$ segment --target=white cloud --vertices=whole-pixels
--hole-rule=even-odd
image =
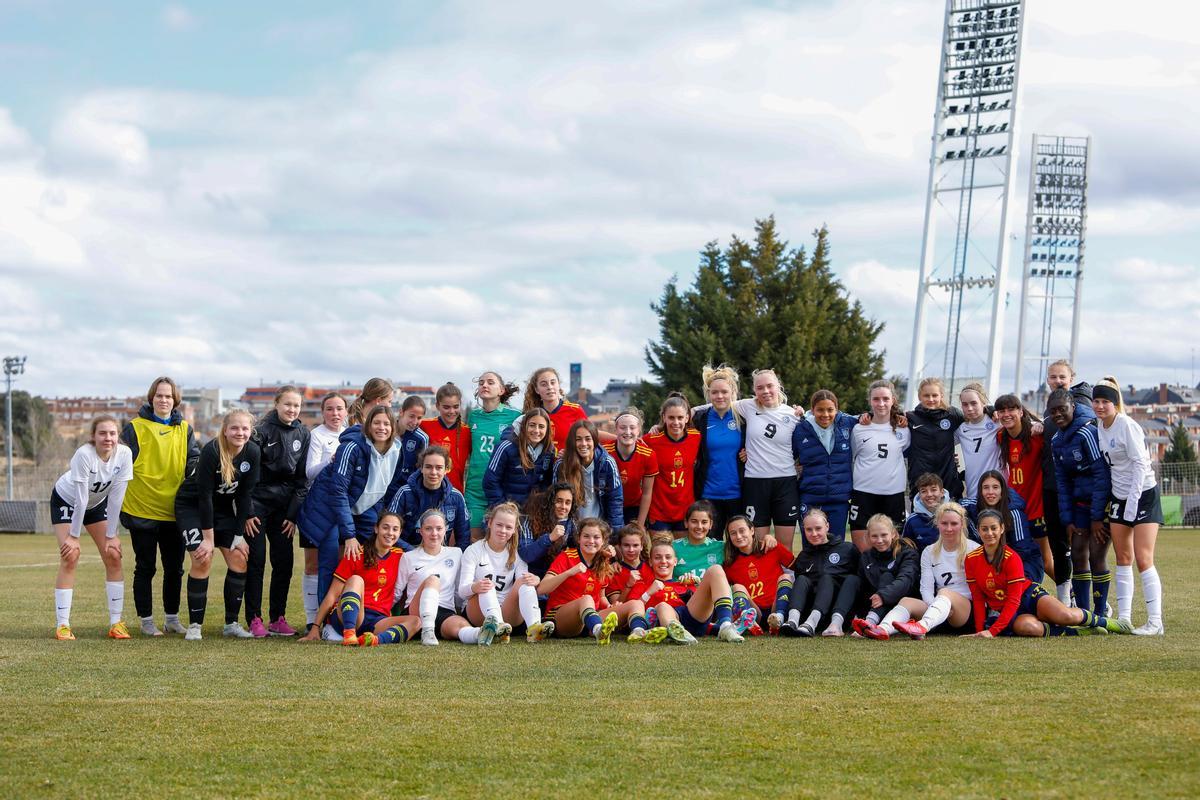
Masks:
[[[182,32],[194,29],[197,24],[197,19],[184,5],[172,3],[166,6],[161,10],[160,20],[164,27],[175,32]]]

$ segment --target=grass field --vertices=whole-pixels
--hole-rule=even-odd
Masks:
[[[72,621],[78,642],[54,642],[52,590],[57,554],[52,536],[0,537],[0,757],[0,797],[334,796],[707,797],[910,796],[933,797],[1197,797],[1200,793],[1200,608],[1193,585],[1200,533],[1171,531],[1160,537],[1159,560],[1166,600],[1166,638],[1096,637],[1049,640],[830,641],[758,638],[738,647],[709,640],[694,648],[630,646],[619,639],[604,651],[588,640],[480,649],[448,643],[434,651],[414,645],[362,650],[277,640],[227,641],[220,638],[220,578],[213,579],[204,642],[184,643],[180,637],[107,641],[101,566],[85,546]],[[297,580],[291,622],[302,621]],[[1135,600],[1135,624],[1145,620],[1140,595]],[[126,620],[133,620],[132,597],[127,590]]]

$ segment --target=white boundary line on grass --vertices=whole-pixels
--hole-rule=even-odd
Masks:
[[[58,566],[60,562],[55,560],[54,562],[45,562],[28,564],[0,565],[0,569],[30,568],[52,566]],[[99,563],[102,559],[96,555],[92,557],[81,557],[77,563],[81,564],[88,563]]]

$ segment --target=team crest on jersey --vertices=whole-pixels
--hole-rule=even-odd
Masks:
[[[713,565],[717,563],[717,558],[715,554],[709,554],[707,560],[709,565]]]
[[[759,577],[759,573],[756,564],[751,564],[748,571],[748,574],[751,579],[756,579]]]
[[[985,423],[985,428],[988,432],[995,428],[995,423],[991,420],[987,420]]]
[[[239,472],[245,473],[250,470],[250,465],[248,461],[243,461],[239,467]]]
[[[407,451],[411,451],[415,449],[415,441],[408,441],[405,446]]]
[[[944,419],[939,422],[939,427],[943,430],[949,430],[951,426],[951,423],[949,419]]]
[[[674,467],[683,467],[683,461],[682,456],[677,450],[674,460]]]
[[[1081,462],[1083,457],[1081,450],[1076,449],[1072,451],[1072,455],[1077,462]]]
[[[987,579],[986,584],[988,589],[995,589],[995,582],[993,578],[989,576]]]
[[[895,438],[899,441],[903,441],[903,437],[900,429],[897,429],[894,433]]]
[[[380,587],[387,585],[387,576],[385,570],[380,570],[377,579],[377,583]]]
[[[841,559],[840,554],[834,551],[828,558],[829,563],[834,564],[840,563]]]
[[[454,562],[452,558],[446,558],[443,563],[448,569],[452,569],[454,565]]]
[[[456,512],[454,509],[445,509],[444,511],[446,519],[447,524],[453,522],[455,518]]]
[[[1110,448],[1115,448],[1115,437],[1114,439],[1110,439]]]
[[[293,441],[292,448],[294,452],[298,452],[301,448],[301,443],[298,439]]]
[[[585,585],[584,594],[592,593],[595,589],[595,583],[593,579],[589,578]]]
[[[726,424],[727,428],[732,431],[737,431],[737,423],[731,418]]]

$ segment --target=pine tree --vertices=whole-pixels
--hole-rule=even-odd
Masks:
[[[867,384],[883,374],[883,353],[874,349],[883,325],[866,317],[859,303],[851,300],[831,269],[829,233],[824,227],[814,232],[815,243],[810,258],[803,248],[791,249],[778,237],[774,217],[756,221],[753,243],[734,237],[723,251],[715,240],[704,247],[694,285],[681,292],[675,280],[668,282],[659,301],[651,305],[659,317],[660,337],[646,347],[646,361],[658,384],[645,383],[634,399],[651,418],[656,416],[657,404],[669,390],[682,390],[693,403],[702,402],[701,368],[705,363],[733,365],[742,377],[741,396],[751,396],[750,372],[757,368],[774,368],[792,403],[808,404],[809,395],[820,387],[834,391],[846,411],[864,409]]]
[[[1171,428],[1170,443],[1168,449],[1164,455],[1163,463],[1193,463],[1197,461],[1197,452],[1181,419]]]

